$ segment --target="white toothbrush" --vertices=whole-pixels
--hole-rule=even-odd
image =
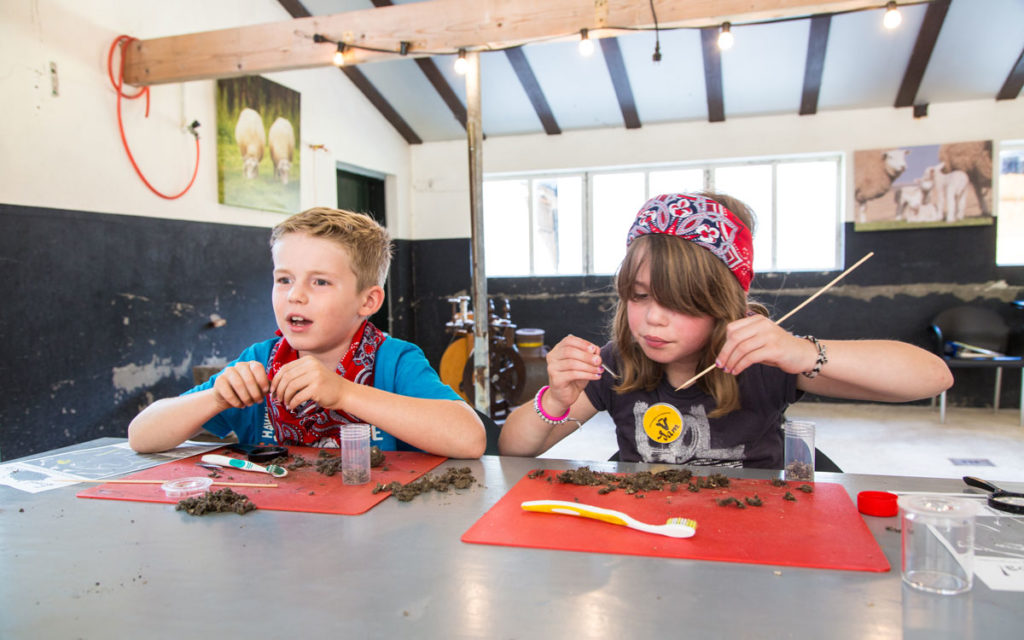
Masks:
[[[696,533],[697,524],[695,520],[677,517],[669,518],[665,524],[650,524],[639,521],[622,512],[574,502],[553,500],[522,501],[521,506],[524,510],[545,513],[561,514],[585,517],[624,526],[641,531],[677,538],[686,538],[691,537]]]
[[[278,465],[271,465],[264,467],[251,462],[227,456],[215,454],[206,454],[201,457],[202,462],[213,464],[220,466],[231,467],[242,470],[266,473],[275,477],[282,477],[288,474],[287,469]]]

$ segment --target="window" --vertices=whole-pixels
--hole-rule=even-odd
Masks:
[[[647,198],[661,193],[709,190],[730,194],[753,208],[757,221],[754,234],[755,272],[815,270],[833,270],[841,267],[841,155],[835,154],[810,158],[780,158],[767,160],[588,172],[566,175],[527,175],[484,179],[484,226],[487,276],[614,274],[625,254],[625,236],[638,208]]]
[[[998,179],[998,201],[995,208],[998,213],[996,247],[996,264],[1000,266],[1024,265],[1024,142],[1004,144],[999,154],[998,161],[999,172]]]

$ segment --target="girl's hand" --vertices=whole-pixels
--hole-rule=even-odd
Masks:
[[[255,361],[237,363],[224,369],[214,382],[213,388],[216,393],[218,401],[225,409],[231,407],[241,409],[262,402],[270,387],[270,384],[263,365]]]
[[[544,409],[553,415],[562,415],[575,401],[589,381],[599,379],[603,373],[601,357],[597,346],[583,339],[570,334],[558,343],[546,356],[549,389],[544,395]]]
[[[271,383],[269,392],[291,410],[310,399],[322,408],[342,409],[345,380],[334,371],[329,370],[314,357],[307,355],[285,365],[279,371]]]
[[[752,364],[760,363],[776,367],[788,373],[799,373],[813,369],[817,359],[817,348],[808,340],[796,337],[786,331],[766,317],[758,314],[728,323],[726,341],[716,359],[716,365],[728,373],[738,375]]]

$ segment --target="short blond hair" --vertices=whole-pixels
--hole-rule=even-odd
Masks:
[[[316,207],[291,216],[273,228],[270,239],[271,247],[287,233],[304,233],[308,235],[333,241],[345,249],[349,255],[352,267],[357,279],[357,286],[361,292],[374,285],[384,286],[392,257],[391,239],[388,231],[368,215],[339,209]]]

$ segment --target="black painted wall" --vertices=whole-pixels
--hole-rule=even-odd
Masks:
[[[136,411],[157,398],[179,394],[192,385],[191,368],[213,359],[232,360],[242,348],[271,335],[275,328],[270,302],[271,266],[268,229],[28,207],[0,204],[0,262],[4,267],[0,329],[0,383],[4,392],[0,404],[0,459],[5,460],[102,436],[122,436]],[[786,328],[827,338],[894,338],[929,347],[928,320],[941,309],[968,301],[992,307],[1016,328],[1024,325],[1024,314],[1007,303],[1024,290],[1024,268],[994,267],[994,226],[895,232],[856,233],[847,225],[845,254],[848,266],[870,250],[877,254],[836,288],[796,314]],[[450,319],[449,297],[470,293],[470,239],[414,241],[397,240],[388,293],[393,335],[419,343],[436,367],[449,340],[443,325]],[[601,343],[614,299],[609,276],[490,279],[489,293],[511,299],[513,320],[521,327],[543,327],[549,346],[571,332]],[[753,283],[754,294],[780,317],[838,274],[832,273],[760,274]],[[959,370],[949,401],[954,405],[991,406],[992,371]],[[1003,407],[1019,406],[1020,373],[1011,370],[1004,374]],[[213,313],[228,321],[221,329],[210,326]],[[1008,287],[988,287],[1004,280]]]

